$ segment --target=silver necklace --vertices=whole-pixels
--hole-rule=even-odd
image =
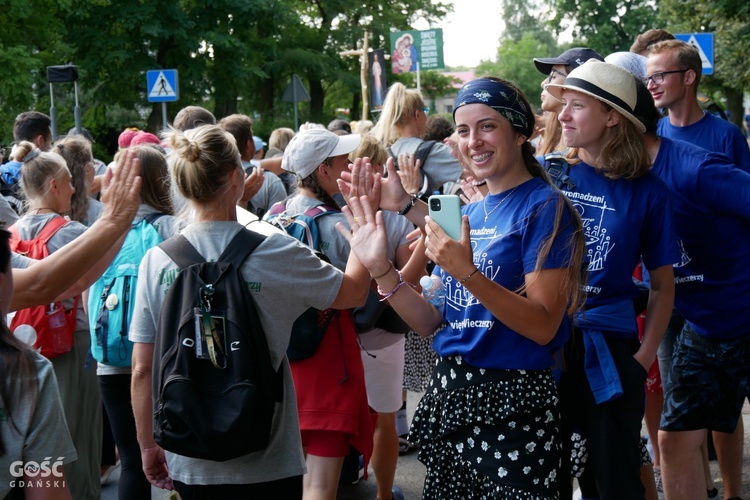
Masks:
[[[486,204],[488,196],[483,199],[483,207],[485,215],[484,221],[487,222],[490,215],[511,196],[518,186],[516,186],[504,197],[488,212]]]

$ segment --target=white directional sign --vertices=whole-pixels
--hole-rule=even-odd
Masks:
[[[178,100],[179,96],[178,79],[177,70],[173,69],[162,69],[160,70],[153,70],[147,71],[147,96],[149,102],[173,102]]]
[[[714,74],[714,33],[688,33],[686,34],[675,34],[676,38],[692,45],[696,48],[701,58],[702,64],[702,74]]]

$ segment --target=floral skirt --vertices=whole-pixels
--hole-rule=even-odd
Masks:
[[[501,370],[481,369],[468,365],[460,356],[439,358],[428,388],[415,413],[408,441],[419,444],[419,459],[427,468],[423,495],[424,499],[558,499],[557,483],[562,451],[559,424],[558,398],[553,377],[549,370]]]

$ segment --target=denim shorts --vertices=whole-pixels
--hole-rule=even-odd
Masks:
[[[709,429],[732,434],[736,426],[745,397],[750,395],[750,336],[725,341],[701,337],[686,323],[681,334],[675,344],[670,373],[671,383],[665,389],[665,402],[659,429],[670,431],[683,431]]]

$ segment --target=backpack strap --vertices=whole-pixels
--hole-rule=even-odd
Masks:
[[[544,168],[547,172],[553,185],[560,189],[564,189],[568,191],[573,191],[575,188],[575,184],[569,176],[570,169],[570,165],[566,160],[563,154],[558,152],[546,154],[544,160]]]
[[[265,237],[243,227],[233,238],[217,261],[224,261],[232,263],[238,269],[251,252],[265,239]],[[194,264],[207,261],[182,234],[178,234],[158,245],[178,266],[180,269],[184,269]]]
[[[273,204],[266,213],[265,216],[274,215],[278,215],[284,213],[286,209],[286,200],[282,200]]]
[[[70,222],[62,216],[51,218],[33,240],[34,239],[39,240],[46,246],[48,242],[55,233]],[[19,241],[21,240],[15,223],[9,229],[14,239]]]
[[[164,241],[158,245],[178,266],[180,269],[184,269],[195,263],[205,262],[204,258],[182,234],[178,234]]]
[[[313,219],[315,219],[320,216],[332,213],[339,213],[339,210],[328,205],[322,204],[311,208],[304,212],[304,216],[305,215]]]
[[[219,258],[219,261],[232,263],[236,269],[240,269],[241,265],[252,252],[265,240],[265,236],[247,229],[243,227],[234,237]]]
[[[427,140],[429,141],[424,141],[420,144],[415,152],[415,160],[421,160],[421,166],[423,167],[428,156],[432,149],[437,142],[433,140]]]
[[[152,225],[160,218],[164,216],[165,214],[159,212],[155,212],[145,216],[142,220],[144,220],[148,223]]]

